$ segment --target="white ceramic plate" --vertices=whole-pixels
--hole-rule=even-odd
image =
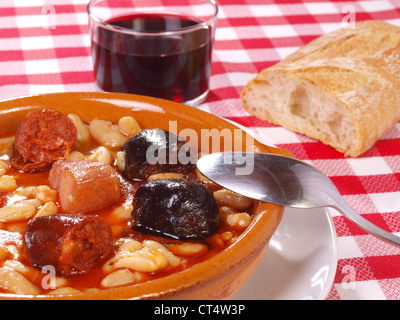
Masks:
[[[329,208],[301,209],[287,208],[276,232],[272,238],[266,254],[256,272],[249,281],[232,299],[247,300],[321,300],[326,298],[332,286],[336,272],[337,262],[337,236]],[[250,134],[259,141],[267,145],[274,146],[268,138],[255,135],[252,130],[232,121],[225,119]]]
[[[325,299],[331,288],[335,276],[337,263],[337,240],[333,222],[328,210],[322,208],[307,210],[289,208],[285,210],[284,216],[276,232],[272,238],[268,250],[259,267],[251,279],[232,299],[249,300],[301,300],[305,299],[320,300]]]

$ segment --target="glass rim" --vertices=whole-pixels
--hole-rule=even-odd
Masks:
[[[112,31],[128,34],[134,35],[147,36],[151,36],[155,37],[175,34],[186,33],[191,31],[195,31],[211,24],[213,20],[216,20],[219,9],[217,4],[215,0],[205,0],[208,2],[215,8],[215,12],[211,16],[211,17],[204,21],[200,21],[194,25],[174,30],[157,32],[146,32],[135,30],[128,28],[117,26],[109,23],[105,21],[90,11],[92,6],[97,0],[90,0],[87,6],[87,13],[90,19],[101,25],[102,27]]]

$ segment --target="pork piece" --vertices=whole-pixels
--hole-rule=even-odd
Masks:
[[[116,172],[112,166],[101,162],[81,161],[65,162],[67,161],[58,161],[53,166],[49,173],[50,186],[54,189],[58,190],[62,208],[66,212],[73,214],[96,210],[103,208],[116,202],[120,199],[121,194],[118,176]]]
[[[133,223],[132,229],[145,233],[153,234],[175,239],[187,240],[191,239],[196,240],[203,239],[213,234],[218,228],[220,224],[219,207],[213,195],[200,184],[182,179],[172,179],[168,180],[151,180],[139,187],[135,195],[135,206],[132,213]]]
[[[35,172],[49,169],[55,161],[65,159],[75,146],[77,135],[77,131],[73,122],[65,115],[55,110],[44,109],[44,110],[35,111],[30,113],[22,120],[17,129],[15,136],[15,140],[11,162],[12,166],[16,169],[23,172]]]
[[[111,227],[105,220],[98,216],[94,215],[79,215],[58,214],[47,216],[41,216],[30,220],[25,229],[23,238],[26,251],[31,262],[34,267],[39,268],[50,265],[54,267],[58,276],[66,277],[78,273],[85,273],[98,266],[102,265],[114,250],[113,237]]]
[[[160,129],[145,129],[138,133],[134,136],[127,140],[120,150],[125,152],[125,165],[123,173],[126,178],[133,181],[139,181],[144,180],[152,174],[159,173],[172,172],[187,173],[195,169],[195,159],[191,159],[190,149],[185,146],[186,142],[172,132]]]

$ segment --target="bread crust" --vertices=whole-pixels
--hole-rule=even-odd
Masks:
[[[357,23],[354,29],[341,29],[322,36],[304,46],[274,66],[263,70],[243,88],[241,96],[244,107],[251,115],[319,140],[348,156],[356,157],[372,147],[380,137],[400,120],[400,28],[385,22],[369,20]]]

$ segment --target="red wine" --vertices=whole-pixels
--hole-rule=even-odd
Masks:
[[[178,29],[196,26],[200,22],[187,17],[165,14],[141,14],[120,17],[109,20],[108,23],[123,30],[127,28],[133,30],[142,32],[139,34],[132,32],[119,33],[100,27],[96,28],[92,46],[92,53],[97,84],[99,88],[105,91],[131,93],[162,98],[178,102],[184,102],[192,100],[207,92],[209,82],[212,45],[212,31],[209,27],[199,28],[186,33],[165,34],[161,37],[152,33],[162,31],[173,31]]]

